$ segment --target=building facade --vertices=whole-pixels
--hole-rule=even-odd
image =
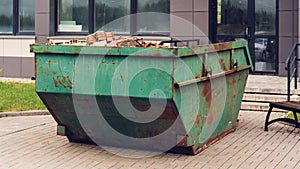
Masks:
[[[300,7],[299,0],[179,0],[0,0],[0,76],[7,77],[30,77],[34,76],[34,54],[30,53],[29,48],[29,44],[38,43],[46,43],[50,39],[56,41],[74,39],[85,39],[86,35],[94,32],[101,28],[107,31],[112,31],[119,35],[127,35],[151,33],[154,34],[162,34],[177,38],[188,39],[194,38],[204,39],[203,43],[212,43],[244,39],[248,41],[251,55],[255,68],[255,73],[261,74],[284,75],[286,74],[284,63],[291,48],[294,43],[299,42],[299,33],[300,29],[299,18],[299,11]],[[147,12],[154,12],[160,15],[150,14]],[[185,20],[180,22],[177,20]],[[187,22],[191,24],[182,23]]]

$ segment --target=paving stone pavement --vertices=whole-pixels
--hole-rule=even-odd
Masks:
[[[270,125],[269,132],[264,132],[263,128],[265,112],[241,112],[239,116],[240,121],[236,131],[230,134],[197,155],[193,156],[168,153],[164,153],[153,157],[138,159],[125,158],[109,153],[102,148],[95,145],[72,143],[69,142],[66,137],[56,135],[56,124],[52,117],[48,115],[40,116],[25,116],[0,118],[0,169],[38,169],[43,168],[67,169],[71,168],[86,169],[94,168],[97,169],[104,169],[108,168],[115,169],[138,169],[142,168],[157,169],[165,168],[170,169],[179,169],[183,168],[187,169],[202,168],[207,169],[226,168],[243,168],[247,169],[256,168],[274,168],[283,169],[300,168],[300,129],[295,129],[294,127],[278,123]],[[128,150],[120,149],[120,151],[127,151],[130,153],[140,153],[136,150]],[[274,116],[279,116],[279,114],[274,114]]]

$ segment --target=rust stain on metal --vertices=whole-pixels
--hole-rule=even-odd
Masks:
[[[211,83],[209,83],[205,85],[204,86],[202,93],[202,96],[204,96],[207,104],[207,107],[210,107],[212,98],[212,94]]]
[[[200,75],[196,75],[195,78],[198,79],[202,77]]]
[[[223,59],[221,57],[219,60],[220,65],[222,70],[226,70],[226,65]]]
[[[229,86],[235,86],[236,82],[237,84],[236,79],[233,79],[233,80],[229,82]]]
[[[205,50],[205,51],[211,53],[221,51],[231,50],[232,49],[232,45],[231,42],[226,42],[228,43],[221,43],[208,46],[210,47]]]
[[[224,43],[220,43],[222,44],[219,44],[218,49],[220,49],[221,50],[226,48]]]
[[[205,52],[210,53],[217,52],[217,49],[215,45],[210,45],[205,51]]]
[[[64,88],[68,88],[68,89],[72,90],[73,87],[72,86],[73,82],[72,84],[72,81],[71,81],[69,76],[58,76],[55,78],[53,78],[54,83],[55,87],[58,87],[58,85],[62,85]]]
[[[195,125],[198,127],[200,127],[200,123],[201,119],[200,121],[200,116],[197,115],[196,118]]]
[[[50,50],[43,50],[42,53],[47,53],[54,54],[58,52],[54,52]]]
[[[53,78],[54,83],[55,87],[58,87],[58,83],[59,84],[57,80]]]
[[[197,148],[199,149],[194,150],[194,154],[198,154],[200,152],[204,150],[208,147],[209,147],[217,142],[223,138],[227,135],[235,131],[236,130],[235,126],[233,127],[232,128],[228,130],[223,132],[223,133],[219,135],[214,139],[209,140],[206,144],[201,147]]]
[[[188,145],[188,137],[192,135],[187,135],[185,136],[184,136],[177,138],[180,139],[176,141],[178,142],[178,141],[180,142],[176,145],[178,146],[183,147],[190,147],[190,145]]]
[[[48,60],[48,66],[52,65],[51,64],[51,60]]]

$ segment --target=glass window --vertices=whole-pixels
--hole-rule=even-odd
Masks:
[[[58,17],[59,15],[58,24],[58,32],[87,32],[88,30],[88,12],[88,0],[59,0],[58,3]]]
[[[0,33],[12,33],[13,31],[13,1],[11,0],[1,0],[0,3]]]
[[[255,41],[254,46],[255,44],[255,70],[258,71],[266,71],[275,72],[276,68],[275,67],[277,61],[276,60],[277,46],[277,42],[275,38],[256,38]]]
[[[57,8],[57,32],[76,32],[91,33],[99,30],[103,30],[109,32],[114,32],[117,34],[134,34],[137,32],[159,32],[166,33],[170,31],[170,0],[56,0]],[[133,15],[139,13],[137,16]]]
[[[95,30],[101,29],[106,31],[110,31],[120,33],[129,33],[130,31],[130,0],[97,0],[95,1],[96,9],[95,8],[96,17]]]
[[[19,20],[20,24],[19,31],[22,32],[33,32],[35,28],[35,0],[19,0]]]
[[[169,32],[170,28],[170,16],[168,15],[170,12],[170,0],[139,0],[138,3],[138,10],[137,8],[138,13],[142,13],[143,14],[138,14],[137,28],[138,32]],[[143,13],[145,12],[152,12],[150,13]]]
[[[246,26],[247,20],[248,14],[247,16],[248,11],[247,4],[248,4],[248,0],[218,0],[218,16],[217,20],[218,24],[217,31],[218,35],[227,35],[231,34],[240,35],[244,34],[244,30]]]
[[[275,35],[276,33],[276,0],[256,0],[255,3],[255,34],[258,35]]]

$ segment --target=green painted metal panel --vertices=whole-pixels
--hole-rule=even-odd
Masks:
[[[30,47],[30,51],[36,53],[60,54],[69,55],[77,54],[84,55],[104,55],[108,56],[115,55],[120,56],[142,56],[151,57],[155,56],[158,57],[174,57],[177,52],[177,49],[157,48],[139,48],[117,47],[110,47],[112,48],[107,47],[85,46],[79,46],[57,45],[31,45]]]
[[[150,48],[112,48],[54,45],[31,45],[31,51],[35,53],[36,65],[36,91],[59,125],[65,127],[65,134],[70,141],[96,143],[101,142],[101,144],[137,148],[149,148],[159,150],[163,149],[165,144],[173,144],[174,148],[170,147],[171,151],[182,153],[196,154],[212,142],[235,129],[236,123],[248,75],[252,68],[252,64],[245,40],[225,43],[207,45],[190,48],[185,47],[181,48],[162,49]],[[143,139],[143,142],[125,141],[118,137],[117,134],[131,138]],[[154,143],[146,139],[162,135],[168,132],[165,138]],[[84,122],[89,124],[89,128],[84,127]],[[103,117],[102,122],[99,117]]]
[[[73,82],[72,82],[74,63],[76,58],[74,57],[65,57],[62,55],[50,55],[50,57],[46,54],[41,54],[37,57],[36,58],[36,62],[38,65],[36,69],[37,78],[39,78],[36,82],[36,88],[37,92],[51,92],[70,93],[72,92]]]

